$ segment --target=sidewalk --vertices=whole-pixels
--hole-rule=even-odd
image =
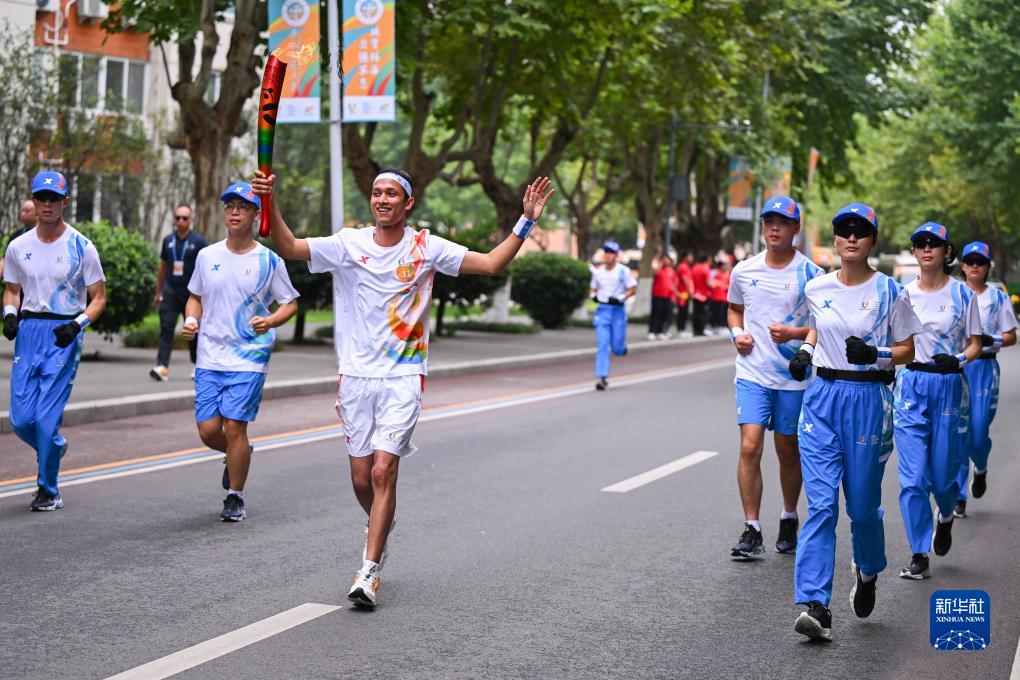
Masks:
[[[171,381],[156,382],[147,375],[155,360],[155,350],[124,348],[118,338],[109,343],[94,333],[89,333],[69,404],[64,414],[64,425],[70,425],[193,408],[192,367],[186,350],[174,350],[171,362]],[[593,329],[568,328],[527,335],[458,331],[455,337],[431,338],[429,359],[429,375],[434,377],[478,373],[501,368],[542,365],[595,355],[595,341]],[[278,340],[270,364],[264,391],[264,399],[333,392],[336,388],[337,366],[333,344],[295,346]],[[648,342],[646,325],[631,324],[628,328],[629,351],[638,352],[685,343],[729,340],[723,336]],[[0,380],[5,384],[0,396],[0,432],[11,432],[8,410],[13,344],[0,341]],[[289,338],[293,330],[289,327],[282,330],[280,337]]]

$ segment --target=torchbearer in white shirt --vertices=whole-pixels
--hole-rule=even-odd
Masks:
[[[737,354],[734,384],[738,425],[740,429],[740,456],[737,468],[737,478],[745,519],[744,529],[730,556],[739,559],[753,559],[764,552],[763,539],[759,518],[763,486],[761,464],[766,430],[773,430],[783,497],[783,506],[775,549],[782,554],[796,551],[798,527],[797,506],[801,488],[801,469],[797,441],[797,425],[806,383],[793,379],[787,366],[809,333],[805,290],[808,283],[823,271],[792,246],[800,227],[800,213],[798,204],[789,197],[776,197],[768,200],[761,214],[762,231],[767,247],[764,252],[741,262],[733,269],[728,292],[728,326]]]
[[[275,339],[275,328],[287,322],[296,312],[298,294],[290,282],[283,259],[254,240],[253,229],[259,220],[260,200],[247,183],[237,181],[221,195],[228,237],[199,251],[188,288],[190,292],[182,334],[187,339],[198,338],[195,384],[196,423],[203,442],[212,449],[225,452],[225,468],[221,482],[227,493],[220,518],[224,521],[239,522],[247,516],[242,494],[248,474],[252,450],[247,434],[248,423],[255,420],[259,408],[267,369]],[[270,314],[269,306],[275,301],[280,306]]]
[[[897,377],[895,393],[895,437],[900,485],[899,504],[911,553],[910,562],[900,570],[900,577],[919,580],[929,575],[928,547],[941,556],[949,553],[955,504],[959,491],[958,475],[962,453],[963,436],[967,429],[967,399],[962,367],[976,359],[981,351],[981,324],[976,296],[965,284],[949,276],[957,258],[946,227],[930,221],[915,230],[911,237],[913,251],[920,268],[920,277],[905,286],[913,308],[925,329],[915,336],[915,357]],[[933,534],[932,496],[938,509],[938,522]]]
[[[344,229],[329,237],[296,239],[280,214],[277,201],[272,202],[271,237],[282,257],[308,261],[310,272],[330,272],[338,279],[341,301],[340,389],[339,399],[355,497],[369,517],[361,566],[347,595],[358,606],[374,607],[378,600],[379,574],[396,507],[396,483],[400,459],[417,450],[410,440],[418,418],[427,366],[430,311],[434,273],[493,275],[501,273],[518,252],[554,191],[548,178],[538,178],[524,191],[523,214],[510,235],[489,253],[477,253],[425,230],[417,231],[406,225],[408,213],[414,206],[413,179],[403,170],[385,169],[375,178],[369,202],[376,226],[359,230]],[[257,172],[252,186],[260,194],[271,194],[277,178]]]

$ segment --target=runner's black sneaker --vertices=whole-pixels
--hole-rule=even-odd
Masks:
[[[240,522],[246,518],[246,512],[243,500],[241,497],[235,494],[228,494],[223,502],[224,507],[221,516],[221,521]]]
[[[936,555],[943,556],[949,552],[952,544],[952,532],[953,519],[951,518],[949,522],[943,522],[936,520],[936,526],[932,542],[932,548]]]
[[[867,618],[873,611],[875,603],[877,580],[877,576],[868,582],[863,581],[859,567],[854,563],[853,568],[855,583],[850,593],[850,601],[858,618]]]
[[[987,470],[983,473],[974,472],[971,488],[971,495],[976,498],[980,498],[985,494],[986,488],[986,484]]]
[[[735,558],[752,559],[764,553],[763,540],[762,533],[749,524],[745,524],[745,528],[739,539],[737,544],[731,550],[731,556]]]
[[[832,641],[831,628],[831,611],[818,601],[810,601],[808,605],[808,610],[801,613],[795,623],[795,631],[812,639],[817,640]]]
[[[780,519],[779,532],[775,548],[778,553],[790,554],[795,552],[797,547],[799,522],[797,518]]]
[[[39,487],[35,493],[33,500],[30,505],[31,511],[53,511],[63,507],[63,502],[59,493],[52,495]]]
[[[929,561],[927,554],[913,554],[910,563],[905,567],[900,570],[899,575],[902,578],[916,580],[921,580],[930,576]]]
[[[966,501],[961,500],[955,504],[953,513],[954,517],[959,518],[963,518],[967,517],[966,512]]]
[[[596,390],[601,391],[605,391],[608,387],[608,383],[607,379],[603,377],[598,379],[595,385]]]

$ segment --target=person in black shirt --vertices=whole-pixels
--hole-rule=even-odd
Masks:
[[[156,364],[149,373],[154,380],[169,381],[169,365],[177,319],[184,314],[189,295],[188,285],[193,273],[198,252],[208,244],[203,237],[191,230],[192,210],[187,204],[180,204],[174,210],[174,232],[164,238],[160,252],[160,260],[154,304],[159,309],[160,325],[160,338]],[[190,359],[195,364],[197,343],[192,339],[189,343]]]

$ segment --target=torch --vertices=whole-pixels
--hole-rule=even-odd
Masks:
[[[286,63],[279,60],[275,55],[271,55],[266,62],[260,96],[257,135],[258,144],[257,151],[258,168],[268,177],[271,173],[272,158],[277,115],[287,67]],[[270,212],[272,208],[271,195],[261,196],[261,217],[259,235],[264,238],[270,235]]]

